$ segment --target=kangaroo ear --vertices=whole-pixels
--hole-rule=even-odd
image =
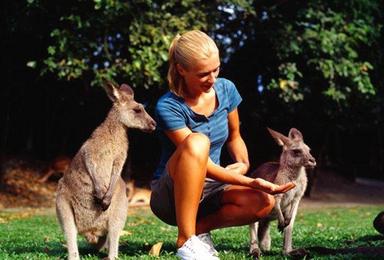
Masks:
[[[106,81],[103,86],[108,96],[112,102],[115,102],[121,98],[121,96],[119,92],[119,90],[115,83],[114,83],[110,81]]]
[[[297,129],[295,128],[291,128],[289,132],[289,133],[288,137],[293,140],[303,140],[303,136],[301,132]]]
[[[290,141],[289,138],[280,133],[269,128],[267,128],[268,131],[275,140],[276,141],[278,145],[283,146],[289,144]]]
[[[123,92],[127,95],[132,97],[133,99],[134,95],[134,92],[132,88],[127,84],[121,84],[120,88],[119,90]]]

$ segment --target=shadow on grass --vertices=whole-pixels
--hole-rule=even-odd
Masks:
[[[142,242],[129,241],[124,243],[119,246],[119,251],[126,256],[148,255],[152,245],[147,245],[142,243]],[[166,254],[173,254],[176,250],[175,244],[173,243],[164,242],[161,248],[161,255]]]
[[[48,256],[52,256],[56,257],[60,259],[65,259],[65,258],[67,254],[67,249],[62,243],[58,242],[47,242],[44,247],[33,247],[29,245],[24,247],[20,246],[12,248],[11,252],[15,255],[32,254],[39,253],[44,253],[48,255]],[[78,243],[79,251],[79,252],[81,256],[88,255],[92,255],[96,256],[100,258],[106,256],[106,254],[107,253],[99,252],[94,248],[92,246],[85,243]]]
[[[344,241],[352,246],[348,247],[340,248],[330,248],[318,246],[304,248],[312,254],[313,253],[320,255],[342,255],[347,254],[358,255],[362,255],[365,257],[384,257],[384,236],[378,235],[372,235],[368,236],[365,236],[355,240],[351,241]],[[365,246],[359,246],[355,245],[362,242],[366,244],[369,244],[376,241],[383,241],[383,246],[374,246],[376,245],[369,246],[363,245]]]
[[[141,242],[130,241],[126,242],[120,243],[119,248],[119,255],[129,257],[148,255],[152,246],[144,244]],[[46,248],[39,252],[43,252],[50,256],[61,258],[64,258],[67,254],[67,249],[62,243],[52,242],[47,244]],[[92,256],[96,257],[100,259],[107,256],[107,250],[100,251],[96,250],[93,246],[86,243],[78,243],[79,251],[80,256]],[[164,243],[161,250],[162,254],[168,254],[166,255],[174,254],[175,250],[175,245],[172,243]],[[28,253],[35,253],[37,252],[36,248],[32,250],[29,246],[24,248],[18,248],[13,251],[17,254]]]
[[[225,252],[223,251],[230,252],[248,252],[249,250],[248,244],[246,243],[238,243],[231,241],[220,240],[222,241],[218,242],[214,241],[214,245],[215,249],[219,252]]]
[[[349,247],[333,248],[324,247],[320,246],[306,247],[301,248],[307,251],[307,254],[301,255],[291,255],[288,259],[310,259],[315,256],[336,256],[347,259],[368,259],[384,259],[384,236],[380,235],[367,235],[354,240],[347,240],[342,244],[347,244]],[[230,251],[234,252],[239,251],[247,252],[249,247],[245,246],[241,247],[237,246],[232,246],[229,244],[215,246],[220,251]],[[274,248],[268,251],[262,253],[263,256],[285,258],[282,251],[282,248]],[[300,247],[296,247],[295,250],[300,249]]]

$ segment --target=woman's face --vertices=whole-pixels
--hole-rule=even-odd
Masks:
[[[179,63],[177,67],[180,74],[184,79],[186,84],[187,89],[185,90],[187,95],[194,96],[198,95],[203,92],[208,93],[214,85],[215,81],[218,76],[220,68],[220,61],[218,53],[214,53],[207,59],[201,60],[197,60],[191,68],[185,69]]]

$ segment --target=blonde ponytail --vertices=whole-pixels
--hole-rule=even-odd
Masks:
[[[182,96],[181,90],[182,88],[182,80],[183,82],[181,75],[178,73],[177,68],[177,64],[175,56],[175,49],[178,41],[181,37],[181,35],[177,34],[173,40],[170,46],[169,51],[169,67],[168,71],[167,78],[169,85],[170,90],[175,94],[179,96]]]
[[[203,60],[209,58],[212,54],[217,53],[218,55],[218,49],[215,43],[208,35],[201,31],[197,30],[193,30],[185,33],[176,35],[171,44],[169,50],[169,67],[167,77],[169,85],[170,91],[179,96],[183,97],[184,87],[185,89],[185,83],[183,77],[179,73],[177,69],[177,64],[181,65],[183,68],[188,69],[192,67],[194,62],[198,60]]]

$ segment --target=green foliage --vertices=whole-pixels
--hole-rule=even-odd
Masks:
[[[194,0],[172,1],[139,0],[135,1],[103,0],[95,0],[91,3],[78,0],[60,14],[59,22],[51,33],[52,43],[47,49],[47,56],[44,61],[43,73],[52,72],[60,78],[68,81],[80,78],[91,81],[93,85],[98,84],[104,79],[121,79],[137,87],[151,88],[164,84],[165,76],[164,72],[168,58],[168,49],[172,39],[178,33],[192,29],[199,29],[207,31],[210,26],[210,16],[215,16],[214,12],[218,12],[216,3],[204,3]],[[249,6],[248,1],[234,1],[239,6]],[[205,9],[213,11],[209,13],[201,11]]]
[[[373,68],[372,63],[361,56],[378,40],[379,34],[382,25],[375,24],[373,17],[361,12],[368,12],[372,14],[379,7],[371,1],[356,1],[349,8],[345,6],[341,9],[336,9],[335,1],[326,3],[313,0],[298,10],[293,20],[289,21],[285,19],[279,20],[278,25],[277,38],[274,43],[278,58],[281,64],[278,68],[277,79],[273,79],[269,85],[270,89],[280,89],[280,95],[286,102],[302,100],[305,93],[309,93],[317,88],[330,99],[340,104],[347,104],[350,97],[357,94],[368,98],[376,93],[376,89],[372,83],[369,73]],[[372,9],[359,10],[355,3],[370,2]],[[286,84],[287,80],[296,84]]]
[[[295,63],[291,63],[287,62],[282,64],[278,67],[279,74],[285,78],[279,78],[278,82],[273,78],[268,86],[269,89],[275,89],[280,88],[279,97],[283,99],[286,102],[303,100],[304,96],[302,92],[298,88],[298,83],[297,78],[302,77],[302,73],[298,70]]]
[[[305,247],[311,252],[311,259],[371,259],[375,256],[358,253],[357,247],[368,247],[366,248],[384,247],[384,242],[372,226],[372,222],[375,216],[382,210],[382,206],[359,206],[361,207],[343,208],[301,209],[297,217],[293,238],[293,247]],[[0,259],[61,259],[66,257],[66,251],[64,238],[56,219],[52,214],[44,216],[37,216],[21,219],[12,219],[8,222],[0,224]],[[177,259],[175,255],[175,240],[177,232],[175,227],[166,225],[151,214],[149,209],[141,209],[137,210],[131,209],[124,232],[120,240],[120,259],[158,259],[148,255],[151,246],[159,242],[164,242],[160,255],[161,259]],[[217,230],[212,232],[212,235],[221,259],[249,259],[248,252],[248,228],[244,226]],[[271,251],[263,256],[263,259],[283,259],[284,257],[281,252],[282,236],[277,230],[275,221],[271,227],[272,244]],[[105,256],[105,253],[97,253],[87,244],[83,238],[79,238],[79,248],[82,259],[99,259]],[[344,249],[339,252],[334,251],[332,255],[319,253],[314,247],[323,247],[329,250]],[[0,219],[4,218],[4,214],[0,213]]]
[[[371,73],[377,65],[369,56],[375,57],[375,49],[371,46],[377,46],[382,26],[379,2],[372,0],[354,0],[347,3],[339,0],[334,0],[325,2],[316,0],[281,5],[273,2],[268,5],[249,0],[205,1],[188,0],[178,1],[140,0],[131,1],[109,0],[79,1],[75,0],[71,4],[59,3],[53,6],[41,1],[28,1],[29,10],[41,9],[48,12],[55,11],[57,15],[49,17],[53,26],[50,31],[51,41],[42,65],[41,60],[28,62],[29,67],[42,68],[42,74],[50,72],[67,81],[80,79],[97,86],[104,78],[127,82],[136,87],[148,89],[164,86],[167,64],[168,48],[172,39],[177,33],[192,29],[202,29],[214,37],[222,50],[222,57],[226,61],[250,39],[259,40],[258,35],[267,35],[273,48],[263,55],[273,57],[265,69],[268,73],[268,89],[277,91],[279,97],[286,102],[303,101],[308,94],[319,93],[337,104],[348,105],[352,96],[360,96],[368,99],[376,94],[377,86],[373,86]],[[371,55],[364,55],[369,51]]]
[[[91,4],[85,4],[81,1],[69,8],[60,18],[60,24],[52,31],[51,36],[54,42],[47,48],[48,56],[44,62],[46,66],[43,72],[49,71],[57,74],[60,79],[71,80],[90,75],[93,84],[97,84],[104,79],[115,79],[120,77],[135,86],[142,86],[146,88],[164,82],[160,74],[160,69],[167,60],[168,47],[173,36],[178,32],[190,28],[203,28],[205,17],[194,8],[191,8],[195,1],[183,1],[178,5],[178,1],[159,3],[155,1],[109,1],[96,0]],[[184,15],[178,16],[181,11]]]

